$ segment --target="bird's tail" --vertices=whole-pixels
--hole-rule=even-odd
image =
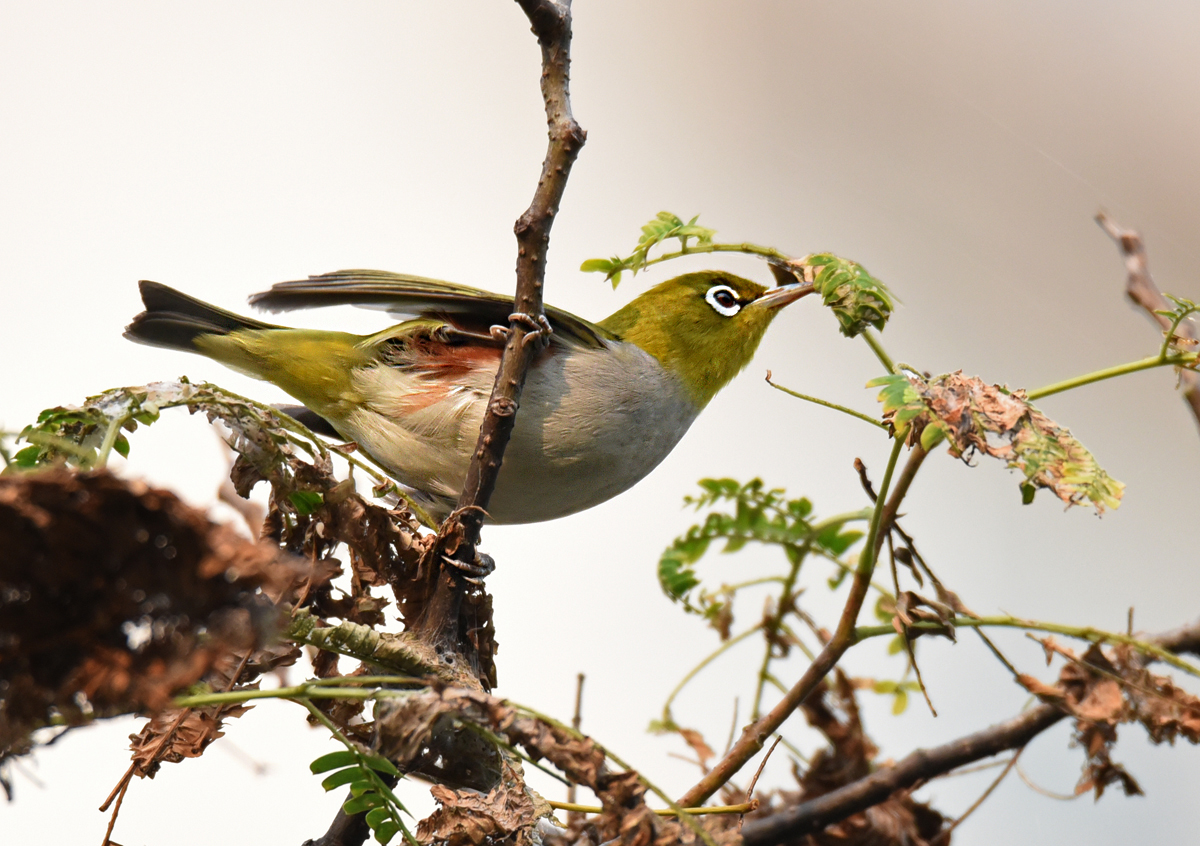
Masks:
[[[143,280],[139,286],[145,310],[137,315],[125,329],[124,336],[136,342],[173,349],[193,352],[197,351],[196,340],[202,336],[225,335],[243,329],[262,330],[281,328],[271,324],[238,315],[215,307],[162,284]]]

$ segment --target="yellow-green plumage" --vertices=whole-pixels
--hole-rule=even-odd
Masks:
[[[275,286],[252,301],[276,309],[347,303],[369,305],[416,317],[370,336],[285,328],[232,314],[155,283],[141,283],[146,311],[134,318],[125,335],[136,341],[196,352],[281,387],[420,495],[439,519],[453,507],[473,450],[503,344],[491,327],[506,325],[512,301],[500,295],[427,279],[366,271],[347,271]],[[515,427],[489,511],[495,522],[530,522],[563,516],[602,502],[636,483],[667,455],[714,394],[747,365],[778,308],[809,291],[796,286],[768,289],[730,274],[708,271],[678,277],[656,286],[596,325],[549,306],[545,312],[556,332],[531,366]]]
[[[654,356],[667,369],[678,374],[701,409],[750,362],[769,324],[777,312],[773,309],[743,309],[731,317],[722,316],[704,302],[704,294],[716,283],[728,284],[748,303],[760,297],[767,289],[753,282],[728,274],[710,272],[691,273],[667,281],[646,292],[597,324],[627,342],[634,343]]]

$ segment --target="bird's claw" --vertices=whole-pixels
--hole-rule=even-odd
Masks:
[[[441,555],[443,562],[458,571],[463,580],[473,585],[480,586],[484,584],[484,578],[495,571],[495,563],[493,558],[487,554],[476,551],[474,561],[466,562],[446,554]]]
[[[553,328],[544,314],[539,314],[535,317],[527,313],[521,312],[515,312],[509,315],[510,324],[515,322],[524,325],[529,331],[522,339],[522,347],[541,339],[550,337],[553,333]],[[507,340],[510,334],[509,327],[494,325],[489,328],[490,335],[497,340]]]
[[[509,315],[510,323],[515,322],[521,323],[529,329],[529,333],[521,340],[523,346],[542,338],[548,339],[553,333],[553,329],[545,315],[540,313],[535,317],[527,313],[521,312],[516,312]]]

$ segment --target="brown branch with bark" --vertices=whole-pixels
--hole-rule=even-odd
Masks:
[[[1055,704],[1044,703],[1006,721],[928,750],[917,749],[894,766],[882,768],[861,779],[813,799],[761,818],[748,820],[742,829],[743,846],[772,846],[784,842],[792,842],[881,803],[897,792],[914,789],[933,778],[950,772],[960,767],[1011,749],[1020,749],[1035,737],[1068,716],[1069,712]],[[1187,653],[1200,654],[1200,620],[1190,624],[1148,639],[1177,654]]]
[[[799,679],[770,712],[745,728],[737,741],[714,767],[678,800],[681,807],[698,807],[715,793],[761,750],[770,736],[783,724],[830,673],[847,650],[856,643],[855,630],[858,617],[867,594],[874,565],[864,570],[861,566],[855,571],[850,591],[833,637],[816,657]],[[872,554],[872,562],[877,561],[885,539],[890,532],[902,502],[918,470],[928,453],[918,445],[912,451],[882,512]]]
[[[587,136],[572,116],[569,92],[571,25],[570,0],[517,0],[530,22],[542,52],[541,88],[547,116],[549,143],[532,202],[513,227],[518,243],[516,294],[506,342],[474,452],[455,511],[443,525],[426,561],[441,571],[429,605],[411,630],[443,652],[462,654],[483,685],[489,689],[495,682],[490,633],[490,598],[477,586],[463,581],[452,569],[441,568],[443,552],[465,562],[475,561],[480,532],[513,428],[530,363],[549,330],[543,314],[543,288],[550,232],[574,162]],[[484,638],[477,636],[481,628],[488,630]]]
[[[1127,272],[1126,294],[1132,302],[1144,309],[1148,316],[1158,324],[1164,332],[1170,330],[1172,322],[1158,311],[1171,311],[1172,307],[1154,281],[1148,269],[1148,261],[1144,242],[1140,234],[1135,230],[1123,228],[1103,211],[1094,218],[1101,227],[1118,245],[1124,258]],[[1182,368],[1179,372],[1180,386],[1184,396],[1196,420],[1200,425],[1200,373]],[[1182,322],[1175,330],[1176,337],[1195,342],[1198,336],[1193,321],[1189,319]]]

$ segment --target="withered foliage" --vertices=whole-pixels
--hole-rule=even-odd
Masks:
[[[255,649],[277,630],[281,622],[274,603],[307,579],[311,568],[269,544],[251,543],[179,501],[172,493],[117,478],[103,471],[78,474],[56,470],[0,477],[0,667],[0,747],[7,755],[28,750],[30,731],[53,722],[72,726],[99,717],[164,708],[176,693],[203,678],[223,656]]]
[[[959,371],[930,378],[922,377],[914,373],[896,374],[873,380],[867,384],[884,388],[879,395],[884,407],[884,420],[896,428],[911,423],[910,438],[929,449],[943,436],[948,441],[951,454],[966,459],[978,453],[998,458],[1023,474],[1022,492],[1025,502],[1031,501],[1037,488],[1047,489],[1069,506],[1089,501],[1098,512],[1119,507],[1124,485],[1109,476],[1070,431],[1051,420],[1026,400],[1025,392],[987,384],[977,377],[966,377]]]
[[[244,704],[230,704],[203,708],[167,709],[155,713],[137,734],[130,736],[133,765],[131,775],[153,778],[162,763],[177,763],[187,758],[199,757],[213,741],[223,736],[222,725],[224,720],[241,716],[254,706]],[[293,644],[278,643],[241,654],[234,650],[220,655],[200,681],[206,688],[219,691],[258,689],[260,677],[267,672],[292,665],[301,657],[300,649]]]
[[[528,844],[539,819],[550,814],[550,807],[526,789],[513,756],[496,754],[487,769],[463,773],[450,768],[481,757],[461,754],[468,738],[479,737],[473,726],[522,749],[534,761],[545,759],[574,782],[592,789],[601,800],[602,814],[578,823],[576,829],[552,838],[568,844],[585,835],[594,843],[617,841],[628,846],[664,846],[696,839],[692,828],[655,815],[644,802],[645,787],[635,771],[612,772],[605,763],[605,751],[594,742],[561,725],[519,711],[502,700],[477,691],[443,688],[385,701],[377,709],[377,749],[403,771],[423,773],[448,786],[433,789],[441,808],[417,830],[420,840],[458,846],[478,846],[486,836],[497,842]],[[707,818],[702,824],[722,842],[731,842],[736,836],[729,818]],[[440,757],[443,770],[432,773],[428,764]]]
[[[746,819],[762,819],[803,802],[809,801],[864,778],[875,769],[874,760],[878,750],[864,732],[852,682],[838,669],[831,684],[823,681],[801,707],[808,722],[826,737],[830,747],[817,752],[806,769],[793,768],[799,789],[775,791],[767,795],[761,807]],[[928,846],[936,840],[939,846],[947,846],[948,838],[938,839],[948,821],[929,805],[915,801],[908,789],[893,793],[884,801],[794,842],[794,846]]]
[[[1128,645],[1118,644],[1105,651],[1099,644],[1092,644],[1082,656],[1046,637],[1042,642],[1049,661],[1055,653],[1067,659],[1055,686],[1047,685],[1029,674],[1018,677],[1023,686],[1043,700],[1057,704],[1075,718],[1075,740],[1086,755],[1082,776],[1076,786],[1077,795],[1092,790],[1097,800],[1109,785],[1119,784],[1127,795],[1141,794],[1142,790],[1133,776],[1111,758],[1112,748],[1117,739],[1117,726],[1122,723],[1140,723],[1153,743],[1174,743],[1178,737],[1195,744],[1200,743],[1200,699],[1177,687],[1169,677],[1152,674],[1145,666],[1145,658]]]

